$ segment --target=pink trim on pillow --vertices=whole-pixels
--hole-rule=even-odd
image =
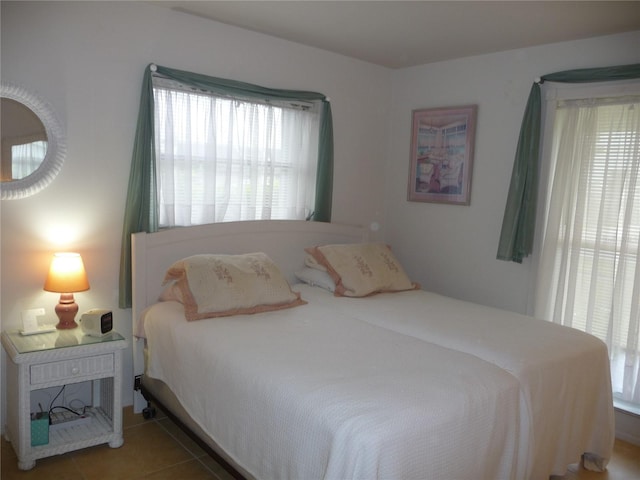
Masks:
[[[319,249],[318,246],[311,247],[305,248],[305,251],[311,255],[317,263],[319,265],[325,268],[325,269],[330,276],[334,282],[336,286],[334,292],[333,292],[335,296],[344,296],[344,293],[346,290],[342,283],[340,275],[336,272]]]
[[[287,309],[306,304],[309,303],[299,298],[291,302],[275,305],[260,305],[249,308],[240,308],[217,312],[213,312],[197,313],[197,308],[185,305],[185,317],[188,321],[192,321],[210,318],[214,318],[230,316],[246,314],[252,314]]]
[[[166,286],[163,290],[158,299],[161,302],[171,301],[175,301],[180,303],[184,303],[183,302],[182,294],[176,282],[172,282],[172,283]]]

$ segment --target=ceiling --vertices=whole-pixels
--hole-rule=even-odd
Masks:
[[[400,68],[463,57],[635,30],[640,30],[640,1],[403,1],[399,0],[375,1],[316,1],[312,0],[284,1],[162,1],[151,1],[152,4],[326,50],[390,68]]]

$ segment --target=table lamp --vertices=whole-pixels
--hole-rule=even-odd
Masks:
[[[44,290],[61,294],[59,302],[55,307],[55,311],[60,321],[56,326],[57,329],[72,329],[78,326],[75,320],[75,316],[78,311],[78,306],[75,302],[73,293],[76,292],[86,291],[90,288],[81,256],[77,253],[64,252],[54,254],[44,286]]]

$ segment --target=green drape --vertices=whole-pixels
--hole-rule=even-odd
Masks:
[[[541,91],[540,84],[546,81],[565,83],[587,83],[633,79],[640,78],[640,64],[581,69],[558,72],[542,76],[539,82],[535,82],[532,86],[522,122],[512,173],[511,182],[505,209],[498,249],[497,259],[511,261],[519,263],[532,252],[535,228],[538,182],[541,121]]]
[[[225,96],[238,96],[244,98],[308,101],[320,100],[322,104],[321,120],[319,138],[315,206],[312,218],[316,221],[329,222],[331,218],[333,175],[333,129],[331,107],[328,98],[320,93],[306,91],[273,89],[251,84],[193,73],[150,64],[144,74],[137,127],[136,131],[124,219],[121,247],[119,308],[130,308],[132,303],[131,256],[131,234],[142,231],[153,232],[158,230],[158,215],[154,137],[154,106],[152,78],[153,72],[165,78],[171,79],[183,84]]]
[[[148,67],[144,73],[137,126],[135,135],[127,197],[126,201],[121,246],[119,289],[119,308],[129,308],[132,304],[132,283],[131,234],[142,231],[151,232],[158,231],[155,162],[154,127],[154,102],[151,71]]]

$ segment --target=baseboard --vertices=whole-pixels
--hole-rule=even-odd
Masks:
[[[615,410],[616,437],[620,439],[638,446],[640,446],[640,416],[617,408]]]

